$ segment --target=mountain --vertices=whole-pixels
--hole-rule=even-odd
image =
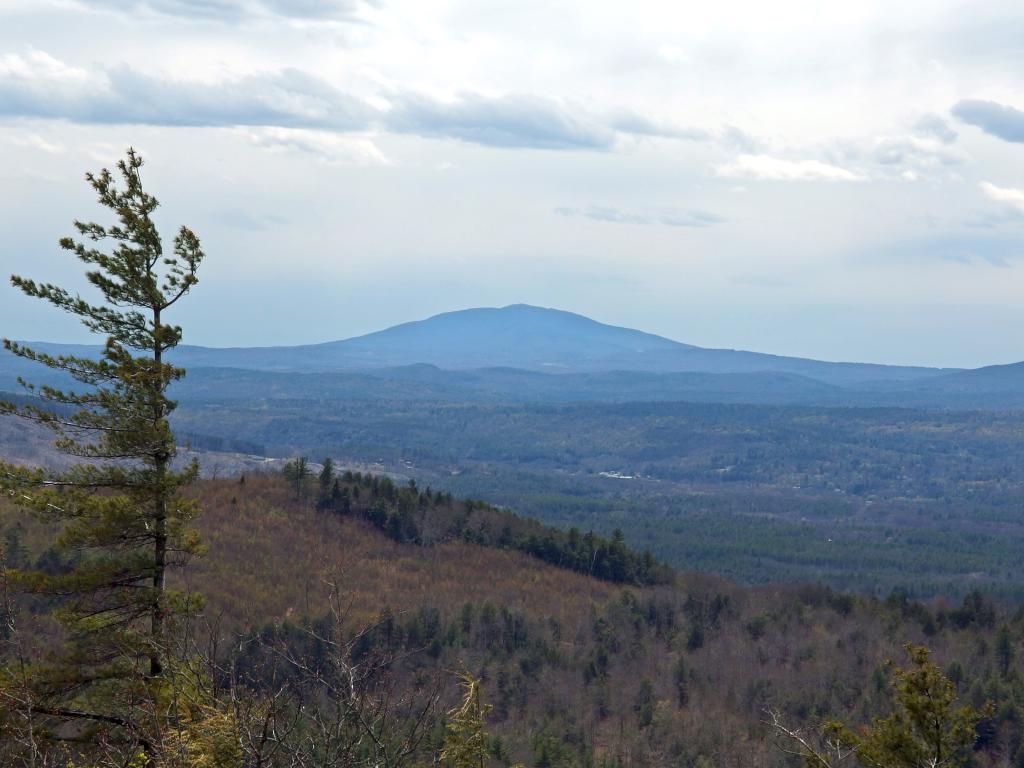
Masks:
[[[797,374],[833,384],[849,384],[883,379],[913,380],[937,374],[935,369],[851,363],[834,363],[733,350],[702,348],[636,330],[604,324],[575,313],[521,304],[498,308],[483,308],[449,312],[348,340],[297,349],[319,352],[322,366],[335,365],[346,367],[386,367],[425,363],[448,369],[499,367],[558,372],[642,371],[656,373],[700,372],[705,373],[737,373],[772,372]]]
[[[445,313],[350,339],[311,345],[245,348],[210,348],[185,345],[174,351],[173,361],[189,369],[208,367],[290,372],[368,371],[427,363],[445,370],[465,370],[496,367],[553,373],[592,373],[618,371],[657,373],[698,373],[723,374],[776,373],[797,375],[836,386],[919,381],[951,371],[939,369],[842,362],[829,362],[726,349],[704,349],[640,331],[604,324],[574,313],[520,304],[499,308],[478,308]],[[88,347],[40,344],[42,350],[59,353],[80,353]],[[0,361],[0,374],[12,372],[10,359]]]
[[[642,361],[661,354],[697,348],[658,336],[630,329],[603,324],[574,313],[519,304],[498,309],[492,308],[471,309],[441,314],[424,320],[402,324],[385,330],[326,346],[360,356],[368,363],[377,361],[385,365],[425,362],[448,368],[509,367],[531,369],[570,370],[646,369]]]
[[[283,347],[218,349],[184,346],[175,351],[176,360],[186,367],[231,367],[262,370],[315,371],[362,370],[428,364],[450,370],[497,367],[555,372],[609,370],[661,370],[654,358],[697,348],[640,331],[606,325],[573,313],[524,305],[514,305],[502,308],[478,308],[445,313],[419,321],[410,322],[354,338],[320,344]]]

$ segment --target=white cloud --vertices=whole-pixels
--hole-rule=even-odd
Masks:
[[[617,109],[598,114],[567,101],[530,94],[485,95],[467,91],[450,100],[440,100],[416,91],[390,93],[385,111],[335,85],[333,81],[294,67],[231,75],[208,81],[186,80],[140,70],[125,64],[87,69],[72,67],[45,52],[34,50],[25,55],[9,54],[0,58],[0,116],[65,120],[78,123],[200,127],[262,126],[350,133],[379,127],[390,131],[498,147],[567,150],[614,150],[623,137],[659,137],[697,141],[711,139],[707,132],[670,121],[650,118],[633,110]]]
[[[450,138],[487,146],[518,148],[559,149],[590,149],[605,150],[614,147],[616,135],[612,128],[592,118],[581,110],[571,108],[559,101],[525,94],[512,94],[496,97],[489,97],[475,93],[464,93],[450,101],[440,101],[421,94],[403,93],[395,96],[386,118],[387,127],[392,131],[441,138]]]
[[[986,181],[981,181],[979,186],[985,195],[992,200],[1014,209],[1024,214],[1024,190],[1010,187],[1001,187]]]
[[[372,166],[389,165],[389,160],[370,139],[338,135],[330,132],[274,127],[266,127],[245,131],[249,139],[254,145],[271,151],[282,152],[295,152],[309,154],[327,162],[343,165]]]
[[[377,112],[362,101],[343,92],[322,79],[296,69],[287,68],[208,82],[181,80],[150,74],[124,64],[87,70],[70,66],[43,51],[33,50],[26,55],[10,54],[0,58],[0,116],[57,119],[87,124],[133,124],[200,127],[256,125],[354,130],[366,127]]]
[[[800,181],[863,181],[864,176],[844,168],[814,160],[788,160],[765,155],[756,155],[744,154],[718,168],[717,172],[719,176],[765,180]]]
[[[394,94],[384,120],[386,127],[394,132],[460,140],[485,146],[561,150],[612,150],[623,136],[668,138],[692,141],[708,141],[712,136],[704,130],[644,115],[632,110],[613,109],[605,116],[564,100],[517,93],[489,96],[473,92],[464,92],[449,100],[433,99],[423,94],[406,92]]]
[[[8,141],[13,145],[29,149],[34,149],[52,155],[62,154],[66,151],[66,147],[62,144],[48,140],[36,133],[28,133],[14,136],[8,137]]]
[[[44,51],[30,48],[26,54],[7,53],[0,57],[0,78],[47,81],[54,84],[65,83],[80,85],[88,83],[91,79],[89,72],[84,69],[70,66]]]
[[[949,143],[937,138],[924,138],[917,136],[882,136],[875,139],[873,152],[873,156],[876,162],[883,165],[901,165],[912,164],[923,167],[952,166],[962,164],[966,159],[963,153],[949,147]]]

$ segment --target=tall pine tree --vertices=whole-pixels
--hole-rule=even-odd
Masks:
[[[88,743],[93,740],[151,751],[167,701],[170,632],[190,602],[167,588],[167,570],[184,564],[199,548],[198,538],[188,525],[199,510],[179,493],[197,474],[196,464],[179,471],[172,468],[177,446],[167,420],[176,404],[168,398],[168,387],[185,374],[165,357],[182,339],[181,327],[167,323],[168,312],[197,282],[196,271],[204,256],[197,236],[185,226],[177,232],[169,255],[151,217],[159,202],[142,188],[142,158],[131,148],[118,164],[120,180],[107,170],[85,176],[100,200],[117,218],[113,225],[75,221],[79,238],[62,238],[60,245],[87,265],[86,278],[102,298],[98,303],[57,286],[13,275],[11,285],[76,317],[107,340],[98,358],[47,354],[6,339],[2,343],[10,353],[53,369],[69,383],[64,387],[23,385],[37,398],[32,405],[0,404],[0,414],[15,414],[56,432],[56,447],[77,459],[70,470],[59,472],[31,469],[0,463],[0,490],[18,505],[59,527],[55,547],[69,554],[62,569],[8,572],[12,585],[52,598],[63,630],[61,648],[31,662],[21,680],[24,703],[36,733]]]

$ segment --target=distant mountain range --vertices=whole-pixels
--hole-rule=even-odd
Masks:
[[[707,349],[627,328],[607,325],[571,312],[521,305],[455,311],[341,341],[286,347],[216,348],[183,345],[174,351],[173,360],[190,371],[179,396],[251,397],[276,391],[280,396],[354,396],[370,398],[509,401],[680,400],[831,405],[902,405],[936,407],[1024,408],[1024,364],[965,370],[823,361],[726,349]],[[40,381],[40,369],[7,355],[0,355],[0,389],[11,389],[18,374]],[[96,354],[98,347],[37,343],[36,348],[55,354]]]

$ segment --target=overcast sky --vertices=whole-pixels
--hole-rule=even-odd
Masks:
[[[148,159],[143,180],[162,203],[159,220],[168,233],[184,222],[199,234],[208,254],[199,285],[177,315],[189,343],[224,345],[300,343],[342,338],[451,309],[522,302],[562,308],[691,343],[822,358],[972,367],[1024,360],[1024,4],[1017,2],[718,2],[504,0],[0,0],[0,267],[76,287],[81,269],[55,246],[74,218],[101,217],[82,174],[113,164],[129,144]],[[80,342],[88,337],[74,322],[5,288],[0,291],[0,336]]]

